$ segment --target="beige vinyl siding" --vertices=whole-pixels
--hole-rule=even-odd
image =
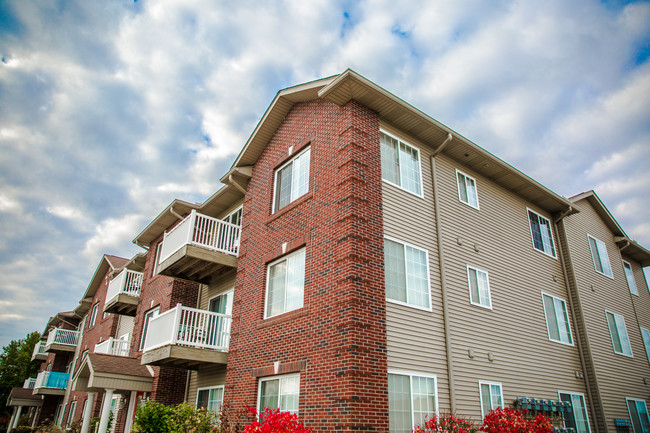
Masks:
[[[560,261],[533,249],[527,213],[527,207],[552,221],[551,216],[455,161],[441,155],[436,158],[438,196],[441,214],[455,379],[457,412],[478,419],[481,415],[478,380],[502,383],[504,404],[510,404],[518,396],[557,399],[558,389],[585,393],[584,381],[575,376],[581,369],[577,347],[549,341],[542,299],[542,291],[567,301],[567,293]],[[420,198],[384,182],[383,186],[385,235],[428,250],[432,303],[432,313],[387,302],[388,368],[436,374],[438,378],[439,406],[442,411],[449,409],[449,394],[442,312],[437,239],[429,147],[383,125],[386,130],[420,150],[424,197]],[[492,309],[471,305],[467,277],[467,264],[488,271]],[[459,201],[455,169],[476,179],[480,211]],[[570,312],[572,338],[575,342],[575,325]],[[554,243],[557,251],[557,234],[554,230]]]
[[[225,366],[216,365],[207,367],[191,372],[188,388],[188,402],[194,404],[196,401],[196,393],[198,388],[222,385],[225,383]],[[199,301],[199,308],[204,310],[208,309],[210,299],[217,295],[228,291],[234,288],[236,277],[236,271],[232,270],[216,278],[208,285],[203,285],[201,293],[201,297]]]
[[[646,398],[649,389],[644,380],[650,377],[650,367],[648,363],[637,319],[650,325],[648,309],[650,299],[644,279],[640,279],[640,266],[632,260],[625,258],[633,267],[640,297],[630,294],[625,277],[621,254],[615,243],[611,232],[586,199],[577,203],[582,212],[566,218],[567,237],[581,303],[597,381],[604,409],[605,420],[609,431],[615,431],[614,418],[629,418],[625,397]],[[605,314],[605,309],[624,316],[627,331],[631,344],[633,358],[614,353]],[[613,279],[596,272],[594,266],[587,238],[587,233],[605,243],[613,273]]]

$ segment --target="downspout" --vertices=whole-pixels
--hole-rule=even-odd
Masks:
[[[174,210],[173,206],[170,206],[170,210],[169,208],[171,214],[176,217],[180,220],[182,220],[185,218],[179,214]]]
[[[234,180],[234,178],[232,174],[230,174],[228,178],[228,182],[237,189],[244,194],[246,194],[246,190]]]
[[[593,394],[590,385],[585,357],[580,336],[580,332],[575,332],[575,339],[578,350],[579,357],[582,370],[585,379],[584,381],[589,403],[590,409],[595,421],[594,426],[595,433],[599,433],[598,424],[596,417]],[[568,245],[568,239],[566,239],[566,230],[563,219],[570,214],[574,209],[570,206],[553,222],[557,225],[562,224],[562,232],[564,242],[560,242],[558,246],[559,258],[561,264],[565,286],[568,294],[570,288],[570,284],[568,276],[568,270],[564,255],[564,249],[562,245]],[[577,324],[577,318],[576,311],[572,296],[567,296],[569,304],[569,308],[574,319]]]
[[[445,271],[444,255],[442,231],[441,216],[438,195],[436,173],[436,163],[435,158],[453,138],[449,133],[446,139],[436,150],[431,156],[431,166],[436,225],[438,249],[441,290],[441,295],[443,315],[443,322],[445,339],[447,370],[450,394],[450,410],[452,414],[456,411],[455,387],[450,324],[447,290]]]

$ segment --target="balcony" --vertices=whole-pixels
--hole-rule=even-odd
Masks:
[[[185,307],[179,304],[174,308],[151,319],[148,324],[142,358],[142,364],[188,369],[194,369],[211,364],[226,364],[230,335],[232,316],[193,308]]]
[[[190,214],[175,227],[165,234],[158,260],[157,271],[160,274],[202,283],[208,283],[214,274],[230,268],[236,268],[239,246],[241,227],[221,220],[197,213],[193,209]]]
[[[37,378],[29,378],[24,381],[24,385],[23,388],[28,389],[32,389],[35,387],[36,379]]]
[[[130,350],[130,343],[128,340],[124,340],[116,339],[111,337],[107,340],[101,343],[95,345],[94,353],[100,353],[117,356],[128,357]]]
[[[43,371],[38,374],[35,380],[33,395],[64,395],[69,381],[69,373],[57,372]]]
[[[42,340],[38,342],[37,342],[35,346],[34,347],[33,354],[31,360],[46,360],[48,356],[48,355],[45,348],[46,344],[46,342]]]
[[[74,352],[78,343],[79,333],[78,331],[68,330],[60,328],[55,328],[49,332],[45,348],[46,352]]]
[[[134,271],[125,268],[123,271],[110,281],[107,292],[104,308],[104,312],[131,316],[135,316],[143,279],[143,273]]]

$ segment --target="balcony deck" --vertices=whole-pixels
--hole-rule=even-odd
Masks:
[[[131,316],[135,316],[139,299],[143,277],[143,273],[127,269],[123,269],[109,284],[104,307],[104,312]]]
[[[37,375],[33,390],[33,395],[58,395],[60,396],[65,395],[66,390],[69,380],[69,373],[42,371]]]
[[[66,352],[75,352],[79,337],[79,331],[68,330],[60,328],[55,328],[49,332],[45,347],[46,352],[55,352],[53,353]]]
[[[239,239],[241,227],[233,224],[204,215],[192,211],[188,217],[171,230],[165,234],[157,267],[157,271],[159,274],[201,283],[207,284],[213,276],[232,268],[236,268],[238,261]]]
[[[47,359],[48,355],[48,354],[45,347],[46,347],[46,341],[42,341],[37,342],[34,348],[31,360],[38,360],[42,361]]]

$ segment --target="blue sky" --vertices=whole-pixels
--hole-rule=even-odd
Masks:
[[[650,3],[622,1],[412,1],[265,1],[217,2],[209,0],[118,0],[107,2],[1,0],[0,7],[0,273],[0,346],[45,326],[48,316],[76,307],[103,252],[129,258],[140,250],[130,240],[174,198],[200,202],[219,188],[218,178],[227,170],[278,89],[353,69],[520,169],[564,197],[594,188],[630,236],[650,247],[650,199]]]

